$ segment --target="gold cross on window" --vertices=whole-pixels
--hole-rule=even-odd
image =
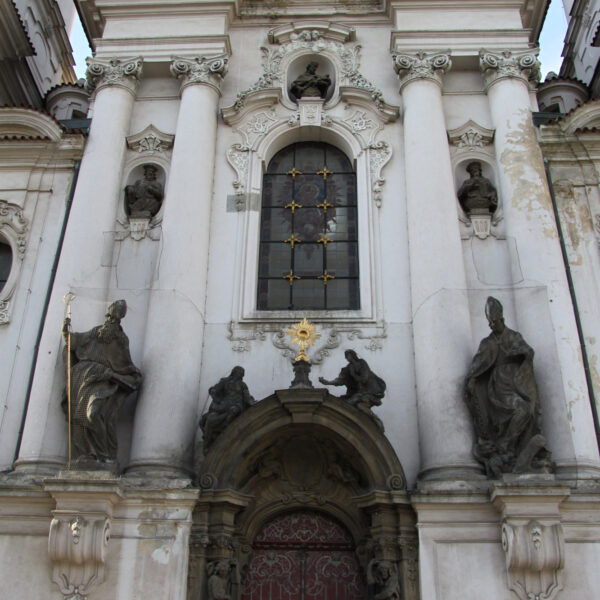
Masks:
[[[289,171],[285,174],[291,175],[295,180],[295,176],[303,173],[294,167],[293,166],[292,170]]]
[[[328,175],[334,174],[333,173],[330,169],[329,171],[325,165],[322,170],[318,171],[317,174],[323,175],[324,180],[326,180]]]
[[[301,208],[304,206],[295,202],[295,200],[291,200],[293,201],[289,204],[285,205],[284,209],[285,208],[291,208],[292,213],[294,213],[296,208]]]
[[[288,242],[291,244],[291,248],[294,248],[294,246],[296,243],[300,243],[301,241],[298,237],[297,239],[293,233],[289,238],[285,240],[285,243],[289,243]]]
[[[289,270],[291,271],[286,275],[285,275],[281,278],[287,279],[289,282],[290,286],[293,286],[293,280],[296,279],[300,279],[300,277],[293,274],[293,270]]]
[[[325,270],[323,274],[323,275],[317,277],[320,279],[322,279],[325,286],[327,285],[327,281],[330,279],[334,279],[336,277],[335,276],[328,274],[326,270]]]
[[[316,206],[319,207],[323,208],[323,210],[326,214],[328,208],[330,207],[334,207],[336,205],[328,203],[327,199],[324,199],[324,201]]]
[[[318,243],[322,243],[325,248],[329,242],[333,241],[332,239],[328,238],[326,234],[322,234],[320,239],[317,240]]]

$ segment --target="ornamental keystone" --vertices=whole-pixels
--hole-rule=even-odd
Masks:
[[[450,56],[452,51],[448,50],[439,52],[429,53],[420,50],[413,53],[393,54],[394,68],[398,74],[400,79],[400,90],[408,83],[416,79],[430,79],[441,85],[442,81],[442,75],[451,68],[452,64]]]
[[[505,50],[501,52],[491,51],[484,49],[480,49],[480,68],[485,80],[486,88],[489,88],[492,84],[501,79],[508,78],[517,78],[522,80],[527,83],[531,82],[536,83],[540,80],[540,63],[537,57],[540,49],[529,49],[522,51],[517,51]]]
[[[225,54],[211,57],[195,57],[191,58],[181,57],[172,57],[172,62],[170,68],[172,75],[181,80],[181,89],[188,85],[195,84],[205,84],[213,86],[218,92],[220,83],[225,76],[227,72],[229,56]]]
[[[86,83],[86,88],[90,93],[104,86],[115,85],[123,87],[134,93],[142,73],[142,66],[143,60],[141,56],[133,59],[121,60],[117,58],[105,59],[101,59],[87,58]]]

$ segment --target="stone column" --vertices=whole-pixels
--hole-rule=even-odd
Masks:
[[[480,67],[485,81],[495,133],[495,145],[500,196],[500,205],[506,224],[506,235],[516,240],[518,255],[518,273],[514,273],[514,281],[524,279],[527,285],[513,290],[517,318],[519,330],[536,352],[534,363],[542,407],[543,429],[559,471],[568,476],[598,477],[598,453],[576,328],[542,156],[532,122],[529,81],[538,81],[540,73],[536,50],[494,52],[480,50]],[[544,327],[544,316],[549,324]]]
[[[404,107],[404,142],[414,344],[420,443],[422,464],[420,479],[460,479],[477,477],[480,471],[471,454],[473,434],[467,408],[463,399],[464,379],[471,359],[472,347],[470,319],[464,266],[454,184],[442,103],[442,75],[452,66],[449,53],[429,54],[418,52],[414,54],[394,55],[394,66],[399,75]]]
[[[105,233],[114,231],[118,202],[122,200],[121,171],[135,95],[142,69],[142,58],[126,60],[88,59],[87,79],[89,88],[95,91],[93,117],[80,171],[40,347],[17,468],[37,471],[62,465],[65,460],[67,428],[60,402],[65,383],[65,370],[61,354],[62,343],[61,329],[64,307],[62,299],[67,290],[72,290],[79,296],[73,307],[73,328],[81,332],[101,323],[108,303],[106,296],[111,267],[102,259],[111,249]]]
[[[136,411],[129,471],[169,475],[186,474],[191,466],[192,450],[197,425],[197,409],[200,387],[199,377],[202,354],[209,242],[209,228],[213,188],[219,85],[226,72],[228,57],[224,55],[211,58],[175,58],[171,66],[171,72],[181,80],[181,98],[168,188],[166,193],[162,232],[162,249],[156,272],[149,309],[142,367],[144,381]]]

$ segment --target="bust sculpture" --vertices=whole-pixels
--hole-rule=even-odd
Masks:
[[[482,176],[482,167],[480,161],[472,161],[467,165],[466,170],[470,174],[470,178],[464,181],[457,193],[459,201],[465,213],[469,216],[472,214],[493,214],[496,210],[498,206],[497,192],[490,180]]]
[[[139,179],[132,185],[126,186],[125,191],[126,205],[128,213],[131,217],[143,217],[150,218],[156,215],[160,209],[163,198],[163,186],[157,179],[157,168],[153,165],[144,165],[144,179]]]
[[[473,419],[476,438],[473,451],[475,458],[484,465],[488,477],[499,478],[505,473],[551,472],[552,464],[540,426],[540,410],[537,387],[533,370],[533,350],[519,333],[505,326],[502,305],[496,298],[488,297],[485,312],[492,333],[481,342],[466,378],[465,399]]]
[[[307,97],[316,97],[325,98],[328,90],[331,84],[331,80],[329,75],[320,76],[315,73],[318,67],[318,62],[311,61],[308,64],[305,72],[294,80],[291,85],[291,92],[296,99]]]
[[[373,597],[374,600],[400,600],[400,593],[397,569],[396,565],[386,560],[380,560],[372,559],[368,565],[367,574],[368,583],[375,586],[375,593]]]
[[[212,400],[208,411],[202,417],[200,421],[200,427],[203,433],[203,449],[205,453],[218,437],[232,421],[255,402],[243,380],[244,370],[241,366],[235,366],[229,376],[221,378],[219,382],[208,390]]]
[[[347,391],[341,398],[369,415],[375,422],[382,431],[383,425],[380,419],[371,411],[372,406],[380,406],[386,390],[386,384],[382,379],[373,373],[364,359],[360,359],[354,350],[347,350],[344,354],[349,364],[342,368],[336,379],[330,381],[319,376],[319,381],[325,385],[346,386]]]
[[[63,335],[65,342],[69,336],[70,355],[71,409],[71,441],[74,459],[78,462],[94,462],[109,467],[117,462],[117,441],[116,430],[118,413],[127,396],[139,388],[142,378],[141,373],[133,363],[129,352],[129,341],[120,324],[126,313],[127,307],[125,300],[119,300],[109,306],[104,324],[83,333],[70,333],[70,319],[66,318],[63,324]],[[65,351],[65,363],[67,356],[67,345]]]
[[[207,569],[208,579],[207,583],[208,593],[208,600],[231,600],[231,577],[232,565],[230,561],[226,560],[208,562]]]

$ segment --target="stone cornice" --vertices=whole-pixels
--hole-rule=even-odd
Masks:
[[[480,68],[485,80],[486,88],[488,88],[496,82],[502,79],[509,78],[513,78],[520,79],[526,83],[539,81],[540,75],[540,63],[537,58],[539,51],[538,49],[530,49],[518,51],[506,50],[501,52],[481,49],[479,54],[480,56]]]
[[[143,60],[140,56],[135,58],[122,60],[117,58],[105,59],[100,59],[88,58],[86,61],[87,65],[86,76],[86,87],[90,93],[103,87],[111,85],[123,87],[134,94],[138,84],[142,73],[142,64]]]
[[[170,68],[172,75],[181,80],[181,91],[188,85],[199,84],[210,85],[220,92],[220,84],[227,72],[229,57],[226,53],[217,56],[209,57],[200,56],[191,58],[183,57],[172,57],[172,62]]]
[[[394,70],[398,73],[400,80],[400,91],[406,85],[412,81],[420,79],[426,79],[434,81],[441,86],[442,82],[442,75],[451,68],[452,63],[450,57],[451,51],[449,50],[438,52],[425,52],[420,50],[412,53],[405,52],[400,54],[393,53]]]

